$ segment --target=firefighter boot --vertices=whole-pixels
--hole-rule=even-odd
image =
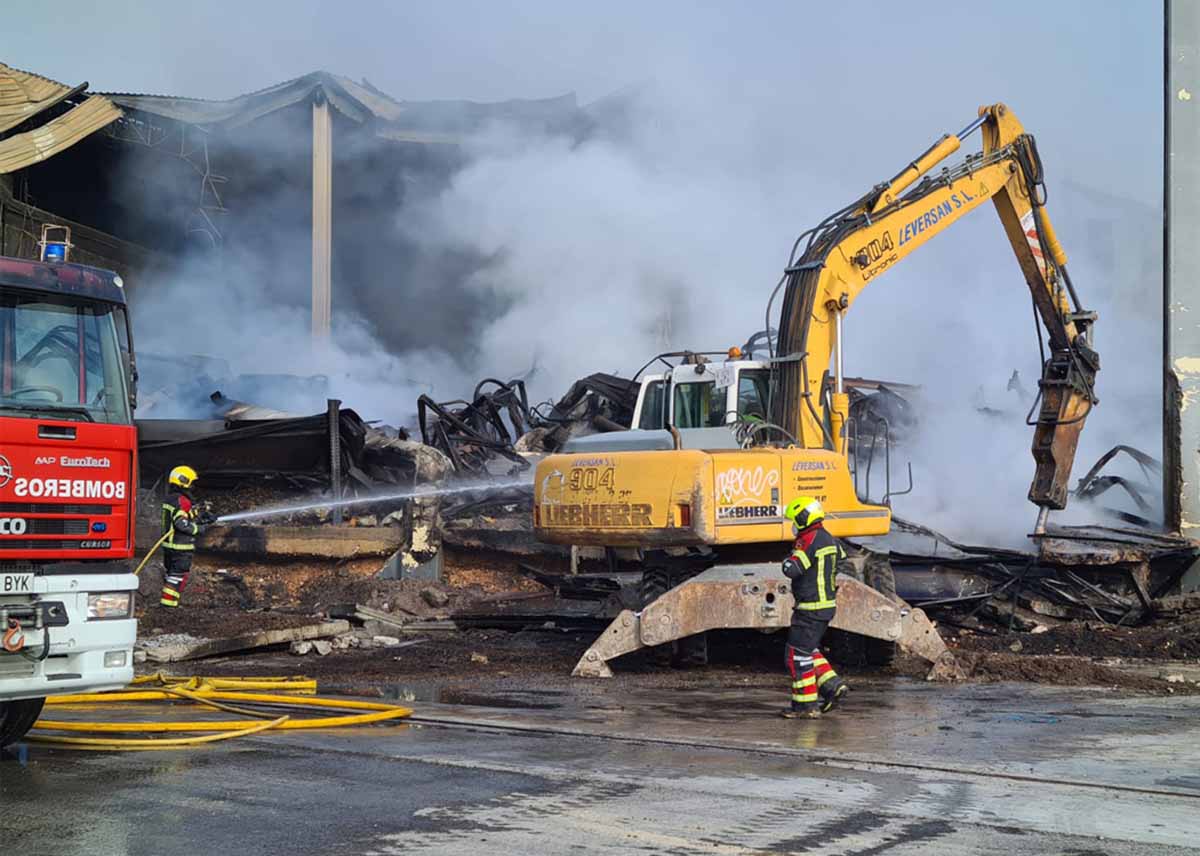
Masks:
[[[802,703],[792,702],[790,706],[784,709],[780,712],[780,716],[786,719],[816,718],[820,718],[822,711],[820,703],[816,702],[808,702]]]
[[[812,653],[812,657],[820,701],[820,708],[822,712],[829,712],[845,695],[849,691],[849,687],[837,674],[821,652],[815,648]]]
[[[836,675],[819,688],[820,702],[822,712],[829,712],[840,702],[849,691],[849,686],[840,677]]]

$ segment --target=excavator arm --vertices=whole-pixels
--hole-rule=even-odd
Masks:
[[[774,369],[776,380],[771,419],[802,447],[833,449],[845,454],[849,400],[842,386],[842,317],[870,282],[989,199],[994,204],[1047,333],[1036,413],[1030,421],[1035,430],[1032,451],[1037,465],[1028,498],[1040,508],[1039,531],[1049,510],[1067,506],[1067,484],[1083,422],[1095,404],[1094,379],[1100,363],[1090,335],[1095,314],[1082,309],[1066,268],[1066,259],[1045,209],[1041,163],[1034,139],[1002,103],[980,108],[979,117],[957,135],[945,136],[891,180],[877,186],[854,203],[833,214],[799,238],[781,284],[785,286]],[[964,138],[981,129],[983,150],[933,175],[932,170],[961,147]],[[835,377],[827,377],[832,357]]]

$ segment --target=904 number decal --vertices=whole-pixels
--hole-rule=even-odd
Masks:
[[[592,492],[602,489],[610,493],[615,493],[615,467],[576,467],[571,469],[568,476],[567,485],[570,490]]]

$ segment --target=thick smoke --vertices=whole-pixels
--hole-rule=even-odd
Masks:
[[[1113,7],[1031,4],[1027,11],[950,10],[919,16],[902,7],[823,9],[810,15],[784,4],[754,18],[695,8],[638,13],[614,6],[604,25],[549,6],[528,34],[493,20],[485,44],[467,41],[511,73],[472,84],[450,42],[442,46],[457,74],[429,86],[440,95],[495,97],[555,94],[585,81],[593,97],[632,81],[649,81],[590,109],[588,128],[531,134],[511,126],[489,126],[466,146],[465,159],[434,182],[421,183],[410,170],[388,185],[392,215],[376,227],[394,244],[373,264],[334,281],[336,336],[325,350],[308,347],[307,266],[281,278],[251,254],[227,260],[220,281],[189,271],[185,308],[196,351],[228,359],[234,370],[329,374],[333,392],[369,417],[405,422],[417,392],[432,388],[438,398],[465,397],[480,376],[527,376],[535,398],[554,398],[580,375],[601,370],[628,373],[659,350],[725,348],[763,326],[763,308],[795,235],[901,169],[937,137],[968,124],[978,104],[1005,99],[1037,137],[1045,163],[1050,209],[1086,308],[1099,310],[1100,404],[1084,431],[1075,476],[1116,441],[1158,452],[1160,363],[1158,185],[1160,165],[1159,20]],[[1029,295],[994,212],[987,205],[872,284],[846,321],[848,373],[922,385],[920,437],[893,457],[893,490],[904,487],[903,463],[913,459],[914,492],[895,499],[896,510],[969,540],[1020,542],[1035,516],[1025,497],[1033,467],[1024,417],[1031,401],[1007,386],[1015,369],[1027,393],[1035,392],[1040,368]],[[179,318],[178,288],[139,299],[139,332],[144,350],[178,343],[164,319]],[[361,51],[313,59],[350,74],[366,73],[383,88],[411,98],[414,69],[379,67]],[[1057,34],[1054,53],[1016,57],[1029,15]],[[308,231],[291,224],[290,233],[269,244],[273,256],[308,258]],[[623,53],[613,54],[613,27],[629,29]],[[609,35],[593,45],[577,36],[591,27]],[[1086,11],[1090,28],[1075,34],[1070,23]],[[422,20],[400,28],[422,39]],[[954,34],[984,32],[992,38],[955,39]],[[519,82],[497,93],[498,78]]]
[[[584,372],[637,366],[658,349],[722,349],[762,327],[764,303],[793,234],[864,191],[883,175],[850,168],[836,188],[812,163],[784,157],[749,134],[739,142],[697,129],[672,101],[651,90],[636,98],[625,137],[599,136],[580,143],[564,138],[522,139],[500,131],[480,142],[470,163],[434,201],[402,219],[423,240],[476,250],[494,260],[468,280],[482,294],[501,293],[508,307],[479,336],[479,366],[512,372],[536,362],[535,390],[555,393]],[[894,499],[897,512],[982,542],[1021,543],[1037,512],[1025,499],[1033,469],[1027,416],[1036,393],[1041,361],[1029,293],[993,208],[988,204],[867,289],[847,321],[847,373],[922,385],[919,410],[922,429],[911,446],[895,451],[891,487],[898,492],[906,488],[905,459],[913,462],[914,492]],[[1049,209],[1065,242],[1085,307],[1100,312],[1096,341],[1105,362],[1098,388],[1102,402],[1086,428],[1074,477],[1078,478],[1098,455],[1119,441],[1155,451],[1158,443],[1158,312],[1135,294],[1158,294],[1159,252],[1152,209],[1072,182],[1053,152],[1044,152],[1052,196]],[[915,136],[886,145],[897,169],[929,141]],[[883,481],[875,470],[874,499],[883,495]],[[1078,508],[1062,519],[1081,520]]]
[[[645,94],[631,97],[622,136],[599,128],[582,141],[566,136],[525,137],[511,127],[498,127],[475,142],[471,163],[455,177],[444,194],[402,215],[403,227],[421,241],[492,259],[466,280],[477,296],[499,296],[505,308],[478,333],[476,364],[478,371],[514,375],[536,366],[530,386],[542,397],[560,394],[579,376],[599,370],[629,374],[659,351],[683,348],[714,350],[738,344],[762,324],[764,286],[778,259],[784,200],[748,177],[734,174],[713,163],[695,164],[696,151],[682,138],[665,143],[660,122],[671,117],[664,104]]]
[[[185,233],[169,251],[170,263],[137,282],[132,303],[144,388],[142,415],[157,418],[208,418],[221,413],[207,398],[215,391],[272,409],[303,415],[323,410],[327,397],[336,397],[368,419],[399,425],[412,424],[418,394],[451,399],[473,379],[445,332],[461,319],[471,317],[470,310],[455,311],[454,265],[399,239],[394,213],[425,192],[423,183],[444,169],[427,169],[406,183],[411,164],[393,157],[396,148],[365,135],[344,137],[335,166],[335,244],[333,333],[328,340],[314,340],[311,333],[310,107],[302,105],[211,140],[208,157],[224,180],[216,186],[221,210],[209,210],[205,221],[195,211],[195,180],[180,181],[178,158],[150,158],[135,152],[124,164],[122,188],[128,207],[147,211],[190,210],[186,231],[177,215],[166,235]]]

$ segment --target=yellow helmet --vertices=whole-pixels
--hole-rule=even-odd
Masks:
[[[825,514],[819,501],[812,496],[801,496],[789,502],[784,512],[784,517],[792,522],[799,530],[803,530],[824,519]]]
[[[169,475],[169,484],[185,489],[190,488],[199,477],[198,473],[190,466],[182,465],[172,469]]]

